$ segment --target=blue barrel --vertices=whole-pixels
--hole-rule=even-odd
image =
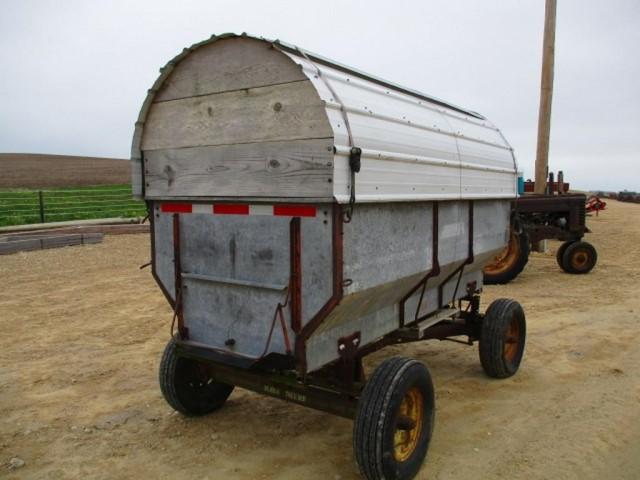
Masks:
[[[517,175],[518,175],[517,180],[517,187],[518,195],[523,195],[525,190],[524,187],[524,179],[523,172],[518,172]]]

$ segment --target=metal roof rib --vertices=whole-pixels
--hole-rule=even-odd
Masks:
[[[463,108],[437,98],[380,78],[354,68],[346,66],[340,63],[288,43],[277,40],[273,41],[262,38],[263,40],[271,42],[289,53],[300,56],[301,51],[310,59],[316,62],[336,69],[393,90],[416,97],[434,104],[483,120],[486,118],[478,113]]]

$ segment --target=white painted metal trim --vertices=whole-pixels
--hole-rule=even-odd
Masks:
[[[354,79],[354,82],[349,81],[350,85],[356,83],[364,90],[368,90],[376,94],[380,94],[383,90],[389,98],[414,105],[418,105],[425,109],[465,122],[489,129],[498,130],[490,121],[475,119],[471,117],[462,115],[454,111],[445,108],[432,106],[429,102],[423,100],[419,100],[414,97],[391,90],[385,90],[381,87],[374,84],[368,85],[360,79]],[[345,78],[335,74],[329,70],[320,66],[320,70],[323,76],[340,82],[347,83]],[[299,58],[289,56],[303,67],[303,71],[309,75],[314,75],[315,69],[306,62],[302,64]]]
[[[481,139],[467,136],[451,131],[429,127],[427,125],[397,118],[372,112],[373,111],[363,112],[347,106],[341,108],[340,104],[333,102],[325,101],[325,105],[329,108],[339,110],[343,109],[347,112],[351,114],[368,116],[382,120],[428,131],[457,138],[461,138],[467,140],[492,146],[493,147],[511,151],[511,146],[486,141]],[[492,130],[498,130],[493,128],[492,128]]]
[[[459,168],[512,174],[513,170],[509,168],[504,168],[478,165],[466,162],[456,162],[417,156],[366,149],[362,149],[362,158],[372,158],[404,163],[432,165],[437,165],[460,169]],[[336,155],[344,156],[348,158],[350,151],[349,147],[341,146],[335,146],[336,151]]]

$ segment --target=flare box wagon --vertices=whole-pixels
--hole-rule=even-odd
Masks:
[[[484,314],[479,309],[483,266],[504,248],[509,238],[510,202],[516,195],[517,170],[512,150],[499,130],[482,115],[375,77],[282,42],[229,34],[210,38],[185,50],[166,65],[145,99],[134,133],[132,157],[134,195],[146,200],[151,217],[152,273],[174,311],[175,327],[160,364],[160,388],[171,407],[187,415],[203,415],[220,407],[236,386],[354,419],[354,452],[361,474],[368,479],[413,478],[425,458],[433,427],[435,403],[430,373],[421,362],[399,356],[386,360],[365,380],[362,357],[387,345],[429,339],[478,342],[482,366],[491,377],[504,378],[516,373],[523,354],[526,328],[524,312],[516,301],[504,299],[493,302]]]

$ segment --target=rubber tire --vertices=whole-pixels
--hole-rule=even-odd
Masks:
[[[492,285],[495,284],[504,284],[508,283],[517,277],[523,270],[528,262],[530,251],[530,244],[529,237],[525,231],[523,231],[519,234],[517,234],[517,240],[519,243],[519,251],[520,253],[518,257],[511,267],[507,270],[498,274],[490,274],[485,271],[483,272],[484,284]]]
[[[590,243],[583,241],[579,241],[570,244],[565,250],[562,257],[562,263],[561,265],[562,269],[568,273],[577,274],[585,274],[591,271],[595,266],[597,262],[597,251]],[[582,251],[589,255],[589,262],[582,268],[574,268],[571,264],[571,260],[572,256]]]
[[[560,268],[564,270],[563,260],[563,256],[566,249],[575,241],[568,241],[561,244],[556,253],[556,260]]]
[[[206,366],[195,360],[177,355],[175,339],[171,339],[166,346],[160,363],[159,380],[161,391],[168,404],[175,410],[187,416],[199,416],[207,414],[221,407],[225,402],[233,390],[235,386],[213,381],[211,377],[207,378],[203,376],[206,371]],[[197,374],[194,369],[201,369]],[[199,374],[200,378],[193,377]]]
[[[424,364],[412,359],[401,357],[393,357],[386,360],[376,369],[364,388],[360,397],[354,423],[353,445],[356,462],[362,475],[369,480],[398,480],[411,479],[416,475],[425,459],[433,431],[435,411],[435,400],[433,384],[428,370]],[[394,456],[394,437],[398,410],[407,391],[416,386],[422,391],[425,408],[421,433],[414,451],[406,461],[398,462]]]
[[[526,321],[524,311],[517,301],[510,299],[498,299],[491,303],[486,312],[482,322],[479,345],[479,355],[481,364],[485,372],[489,377],[501,379],[510,377],[517,372],[523,357],[526,340]],[[519,325],[521,334],[517,352],[513,360],[506,359],[504,352],[505,341],[509,324],[514,316]]]

